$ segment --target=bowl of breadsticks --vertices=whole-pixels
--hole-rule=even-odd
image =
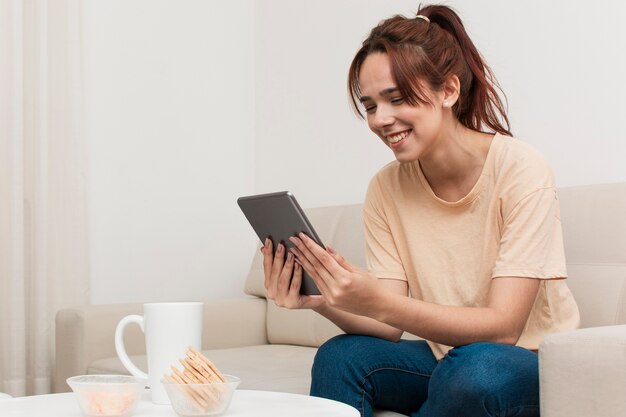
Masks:
[[[181,417],[195,417],[220,415],[226,411],[230,404],[233,394],[240,382],[238,377],[221,373],[213,363],[193,347],[189,347],[184,358],[178,359],[182,367],[172,366],[171,373],[164,376],[162,383],[167,393],[174,411]]]

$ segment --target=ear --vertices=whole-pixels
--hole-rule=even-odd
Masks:
[[[442,107],[447,108],[452,108],[458,100],[460,92],[460,80],[456,75],[452,75],[445,82],[442,90],[443,94]]]

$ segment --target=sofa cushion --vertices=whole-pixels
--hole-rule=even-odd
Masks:
[[[267,337],[271,344],[290,344],[315,347],[318,347],[327,340],[336,335],[343,333],[342,330],[329,320],[317,313],[311,310],[290,310],[278,307],[272,302],[267,303]]]
[[[317,348],[283,345],[258,345],[256,346],[240,347],[224,349],[203,350],[203,354],[213,362],[224,373],[241,377],[240,389],[250,389],[308,394],[311,380],[310,371]],[[129,374],[118,358],[114,357],[95,361],[87,369],[87,374]],[[147,369],[145,355],[132,355],[131,360],[141,369]]]
[[[580,327],[582,328],[611,325],[626,324],[626,265],[578,264],[568,263],[568,285],[576,300],[579,308],[581,319]]]
[[[626,182],[622,183],[594,185],[559,188],[558,193],[561,210],[565,250],[568,262],[579,263],[614,264],[626,265]]]
[[[562,188],[558,190],[568,272],[568,284],[578,304],[581,315],[581,328],[618,324],[626,324],[626,215],[626,183],[587,185]]]

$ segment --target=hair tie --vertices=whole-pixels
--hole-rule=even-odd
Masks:
[[[423,15],[416,15],[416,18],[422,19],[429,23],[430,23],[430,19],[427,17]]]

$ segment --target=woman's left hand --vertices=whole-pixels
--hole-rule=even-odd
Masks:
[[[319,289],[327,304],[333,307],[355,314],[366,316],[371,316],[374,312],[376,304],[384,288],[380,285],[379,280],[368,273],[352,265],[331,248],[324,249],[302,232],[298,237],[289,238],[297,247],[292,249],[296,259],[313,280]]]

